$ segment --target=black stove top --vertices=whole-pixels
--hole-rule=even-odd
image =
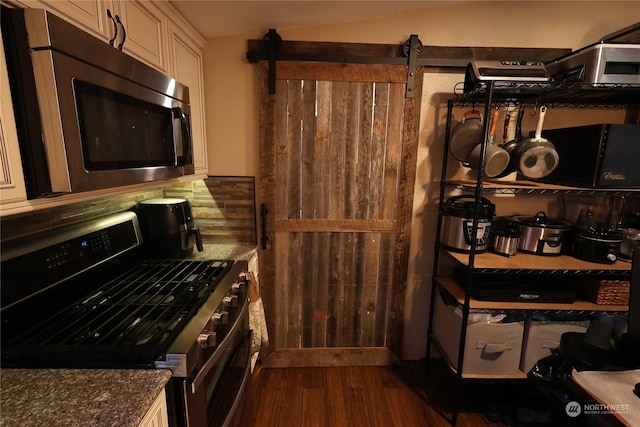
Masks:
[[[18,255],[3,263],[3,286],[24,288],[25,276],[36,291],[29,295],[13,298],[18,301],[2,309],[2,366],[95,367],[123,366],[125,360],[127,367],[153,367],[154,361],[162,356],[198,310],[212,294],[234,263],[230,260],[160,259],[141,259],[129,252],[129,246],[139,246],[135,238],[121,238],[128,228],[120,223],[113,229],[117,236],[109,236],[109,232],[99,231],[99,244],[92,236],[95,232],[58,240],[51,245]],[[46,270],[52,270],[52,253],[65,253],[55,261],[55,268],[61,265],[65,272],[65,279],[60,281],[57,273],[46,274]],[[76,265],[75,269],[69,270],[68,265]]]
[[[12,333],[7,327],[8,336],[3,333],[3,358],[9,361],[14,353],[23,357],[40,355],[45,347],[52,358],[57,354],[67,358],[70,346],[76,352],[98,354],[102,358],[128,358],[153,361],[163,353],[193,315],[215,289],[217,283],[231,267],[233,261],[157,260],[147,260],[71,303],[53,314],[44,318],[24,329],[14,327]]]

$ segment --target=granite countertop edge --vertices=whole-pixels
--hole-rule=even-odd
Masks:
[[[0,426],[6,427],[21,426],[52,426],[119,427],[138,426],[156,399],[171,377],[171,371],[154,369],[4,369],[0,370],[0,387],[2,412],[0,416]]]
[[[249,261],[257,252],[257,246],[254,244],[238,243],[230,243],[226,244],[220,243],[205,243],[203,245],[203,251],[201,252],[194,248],[193,253],[187,257],[191,259],[229,259],[237,261]]]

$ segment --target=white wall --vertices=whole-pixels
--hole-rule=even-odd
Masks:
[[[571,1],[529,2],[517,1],[497,2],[480,1],[426,10],[421,12],[370,20],[303,28],[276,28],[283,40],[403,44],[411,34],[417,34],[424,45],[467,46],[551,47],[577,49],[597,41],[602,36],[637,22],[640,18],[640,2],[634,1]],[[248,39],[261,39],[268,29],[261,33],[209,40],[205,48],[205,92],[207,130],[209,149],[209,173],[213,175],[246,175],[258,177],[258,98],[254,66],[245,60]],[[443,127],[447,99],[452,96],[454,84],[463,80],[463,75],[429,70],[425,78],[414,200],[414,211],[405,318],[405,342],[402,357],[409,360],[423,358],[426,346],[426,331],[436,215],[434,201],[437,196],[444,134]],[[512,209],[506,201],[500,204],[505,211]],[[534,127],[525,122],[525,130]]]

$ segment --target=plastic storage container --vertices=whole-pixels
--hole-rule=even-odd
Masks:
[[[589,321],[566,322],[535,320],[528,318],[525,323],[522,354],[520,365],[520,369],[525,373],[531,370],[537,361],[552,354],[552,351],[559,347],[561,335],[566,332],[572,332],[585,333],[588,327]]]
[[[461,374],[518,374],[521,354],[524,326],[524,322],[500,323],[486,323],[479,322],[468,324],[464,352],[464,359]],[[454,368],[457,368],[462,320],[461,313],[455,311],[455,306],[447,305],[440,294],[438,294],[434,312],[434,335]]]

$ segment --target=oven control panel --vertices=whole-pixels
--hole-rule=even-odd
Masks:
[[[106,219],[96,220],[95,223],[69,226],[29,239],[9,243],[2,248],[1,278],[2,282],[2,308],[7,307],[79,273],[98,265],[102,262],[141,244],[137,221],[134,213],[127,212],[110,216]]]

